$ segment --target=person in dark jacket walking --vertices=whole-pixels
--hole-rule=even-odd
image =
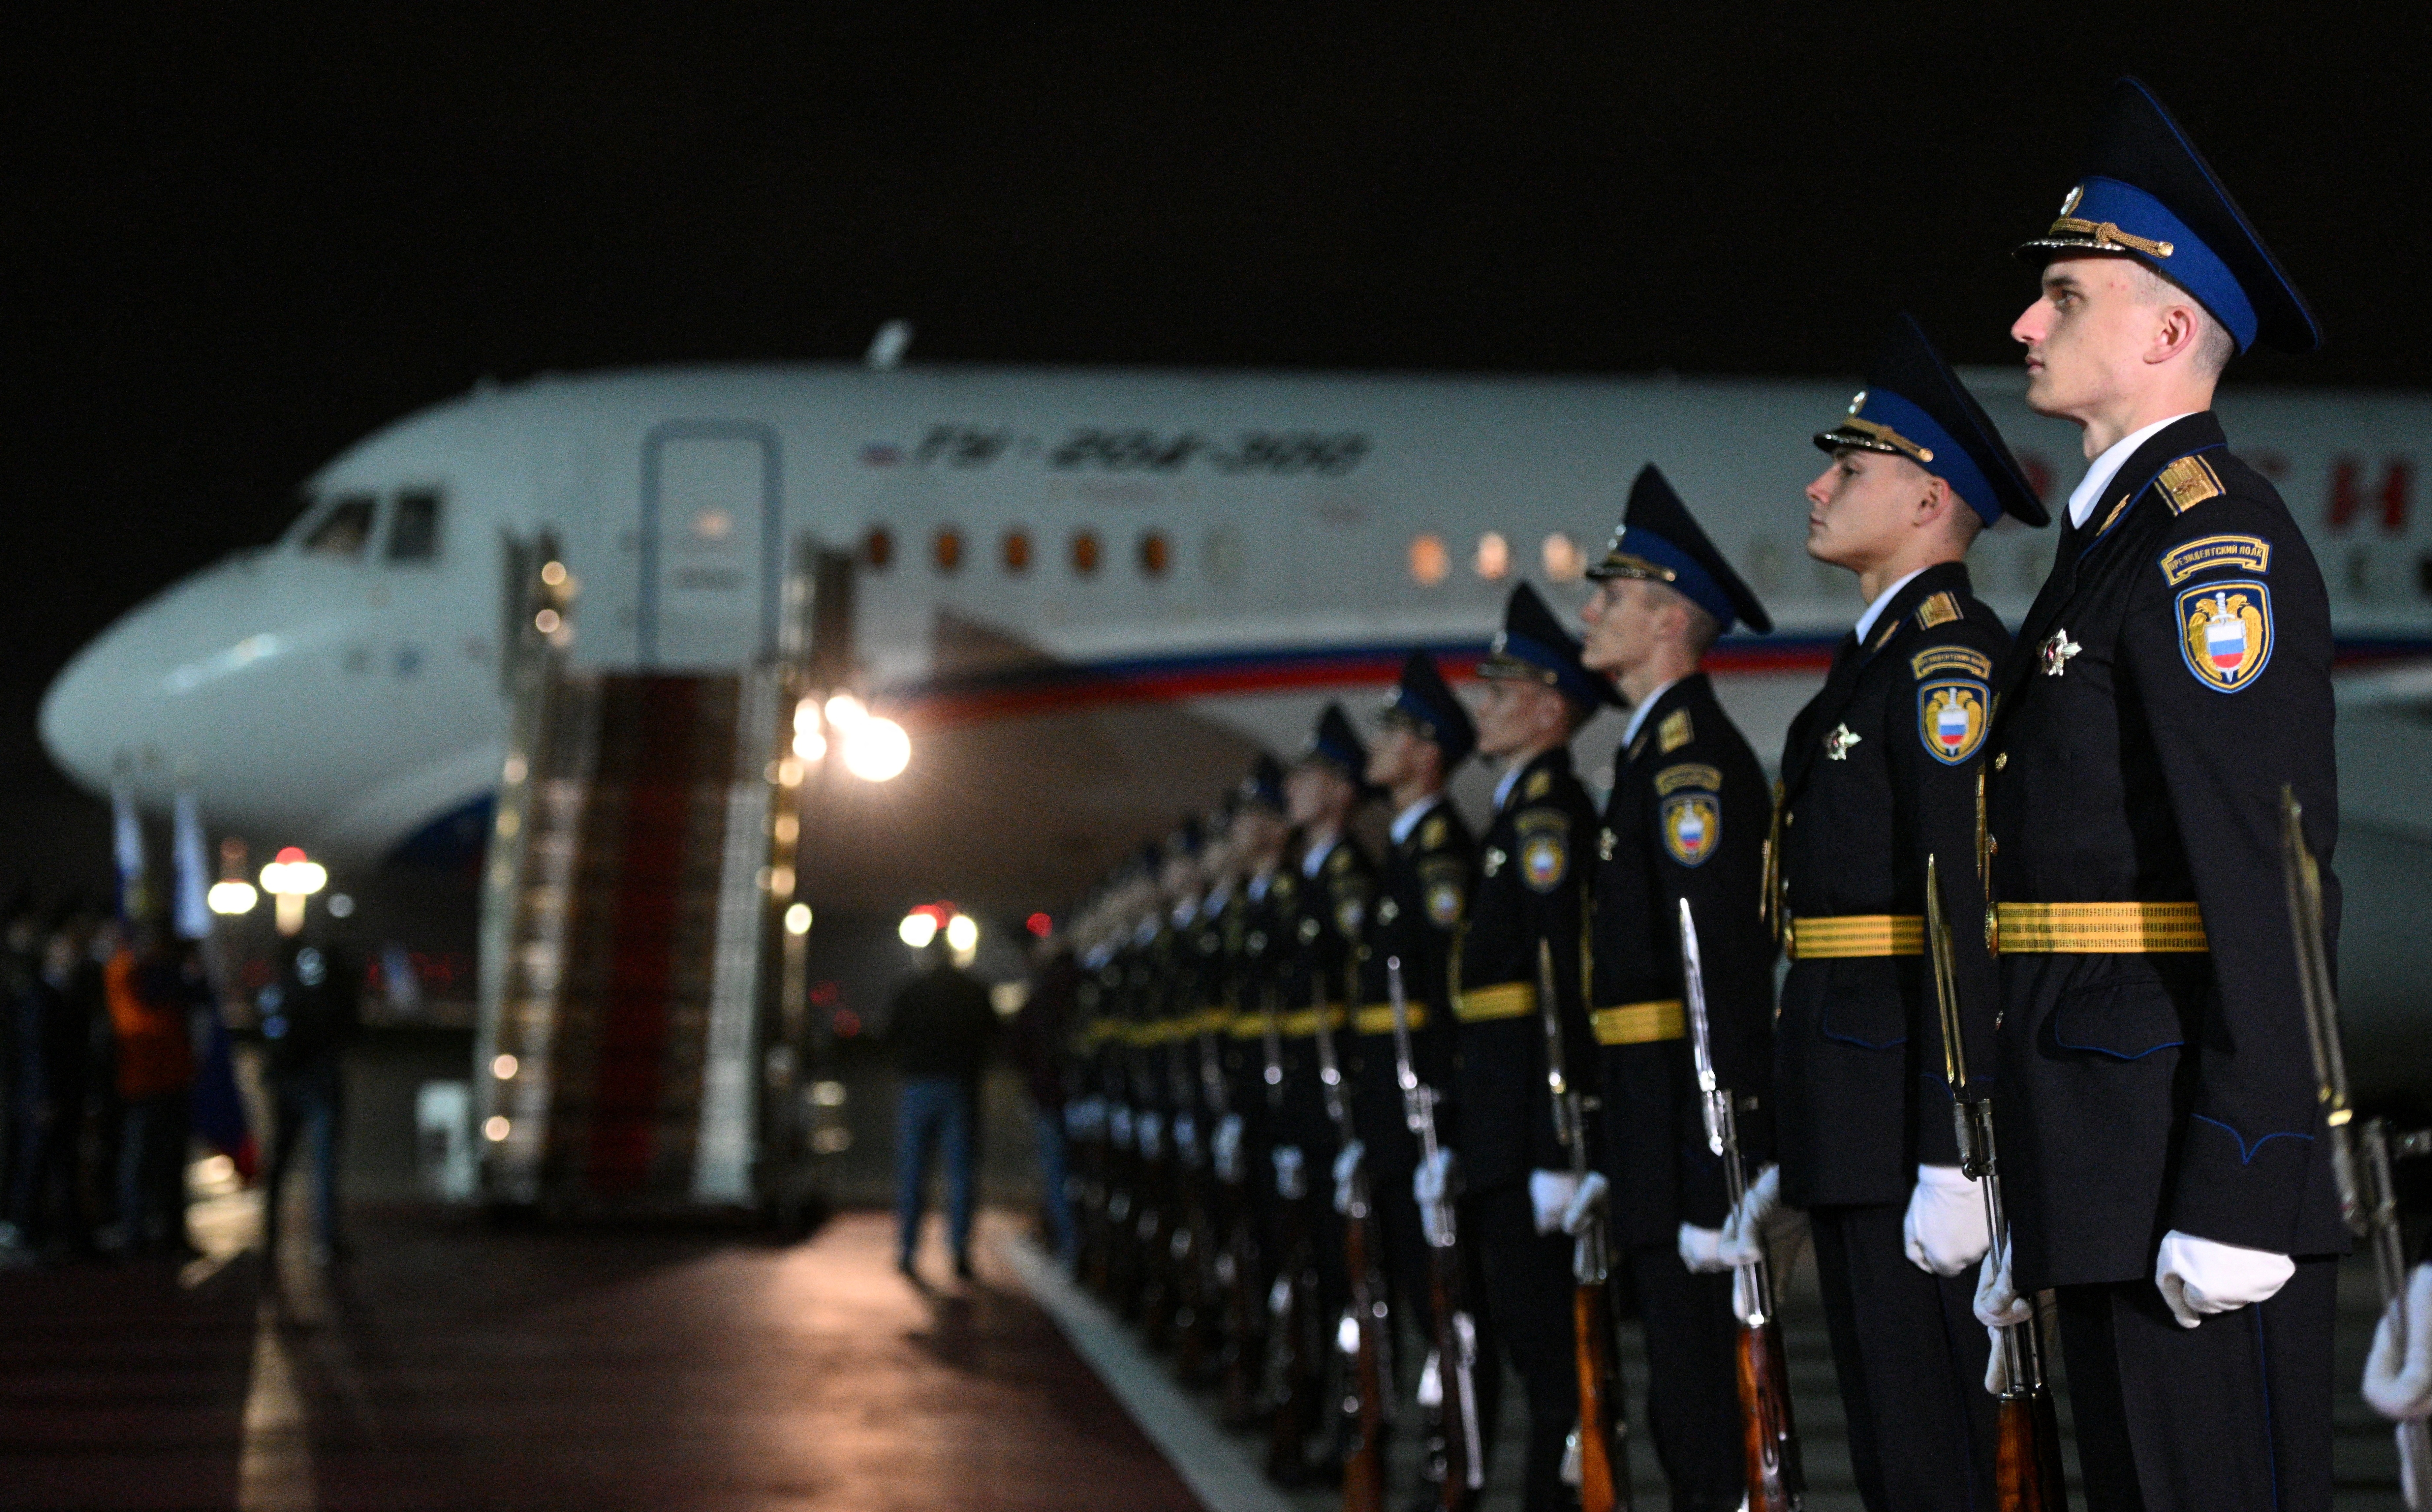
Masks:
[[[1070,941],[1059,932],[1040,941],[1035,951],[1037,970],[1023,1006],[1008,1025],[1009,1050],[1022,1070],[1035,1108],[1043,1202],[1049,1229],[1060,1261],[1069,1268],[1077,1256],[1078,1236],[1067,1186],[1069,1172],[1065,1130],[1067,1047],[1073,1022],[1080,972]]]
[[[311,1254],[315,1264],[326,1265],[345,1253],[338,1222],[338,1147],[343,1113],[343,1054],[360,1024],[360,978],[350,960],[327,944],[302,944],[285,951],[279,980],[262,995],[262,1024],[276,1121],[263,1201],[263,1251],[275,1259],[281,1222],[280,1198],[300,1140],[310,1137],[315,1235]]]
[[[942,931],[931,945],[925,969],[897,989],[886,1036],[900,1073],[897,1199],[899,1270],[911,1277],[921,1226],[928,1165],[933,1146],[943,1141],[947,1174],[949,1239],[957,1278],[971,1276],[969,1244],[973,1214],[977,1084],[996,1025],[987,987],[955,964]]]

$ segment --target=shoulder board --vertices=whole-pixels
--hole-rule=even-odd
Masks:
[[[1659,725],[1657,734],[1660,753],[1668,753],[1688,744],[1695,738],[1693,723],[1689,710],[1680,709],[1667,715]]]
[[[1964,613],[1954,596],[1946,590],[1930,596],[1921,602],[1916,613],[1916,618],[1919,628],[1928,630],[1963,618]]]
[[[1326,860],[1326,868],[1331,874],[1338,876],[1350,869],[1353,864],[1353,854],[1347,843],[1339,843]]]
[[[2163,468],[2155,480],[2174,514],[2183,512],[2197,504],[2226,492],[2213,469],[2199,453],[2178,458]]]
[[[1885,621],[1883,629],[1877,635],[1872,647],[1879,650],[1899,633],[1903,621],[1898,618],[1890,618]]]
[[[1524,785],[1523,798],[1531,800],[1543,798],[1552,790],[1553,778],[1550,772],[1541,770],[1529,777]]]
[[[1428,816],[1420,827],[1419,837],[1421,848],[1427,850],[1438,849],[1444,846],[1448,836],[1448,823],[1442,815]]]
[[[1921,680],[1939,672],[1956,671],[1980,679],[1990,679],[1993,661],[1985,653],[1967,646],[1940,646],[1921,650],[1911,659],[1913,676]]]
[[[2198,538],[2166,551],[2158,558],[2158,564],[2169,585],[2175,587],[2197,573],[2216,568],[2232,568],[2259,575],[2267,574],[2272,544],[2257,535],[2227,534]]]
[[[1644,732],[1630,742],[1629,747],[1626,759],[1634,763],[1645,748],[1649,737]]]
[[[1664,768],[1655,775],[1654,783],[1658,795],[1664,795],[1682,788],[1714,790],[1720,788],[1722,778],[1718,768],[1706,764],[1685,763]]]
[[[1296,894],[1299,881],[1288,871],[1278,871],[1271,886],[1271,896],[1288,901]]]

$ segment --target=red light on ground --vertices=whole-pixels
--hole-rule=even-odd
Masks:
[[[1026,927],[1035,937],[1044,938],[1051,932],[1053,928],[1051,916],[1042,912],[1036,912],[1029,916],[1026,921]]]
[[[862,1026],[858,1015],[851,1009],[838,1009],[831,1020],[833,1032],[840,1038],[850,1038],[858,1035]]]

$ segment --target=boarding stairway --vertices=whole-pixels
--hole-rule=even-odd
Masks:
[[[800,768],[784,743],[793,706],[810,672],[805,634],[788,634],[781,656],[735,673],[692,675],[581,667],[570,664],[571,580],[548,539],[510,546],[526,567],[511,680],[515,718],[484,876],[481,997],[475,1054],[475,1119],[484,1203],[562,1217],[746,1210],[791,1223],[815,1200],[817,1105],[804,1072],[815,1058],[803,997],[803,939],[782,925],[795,891]]]

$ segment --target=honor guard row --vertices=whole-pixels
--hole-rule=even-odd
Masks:
[[[1859,1492],[1869,1509],[2065,1505],[2046,1351],[2066,1356],[2086,1498],[2095,1508],[2326,1508],[2334,1260],[2347,1241],[2318,1025],[2339,915],[2328,614],[2318,567],[2272,485],[2236,458],[2209,405],[2222,364],[2257,340],[2302,351],[2320,340],[2305,303],[2184,132],[2142,85],[2124,80],[2108,99],[2086,170],[2023,256],[2040,268],[2040,295],[2018,322],[2034,409],[2081,424],[2090,466],[2061,519],[2052,572],[2015,639],[1973,592],[1965,557],[1982,530],[2052,523],[2001,435],[1913,318],[1897,319],[1846,412],[1812,438],[1829,461],[1806,491],[1809,554],[1851,574],[1864,606],[1768,777],[1701,669],[1719,636],[1772,621],[1659,470],[1640,472],[1572,632],[1533,587],[1516,586],[1466,704],[1428,653],[1412,651],[1368,739],[1333,705],[1290,766],[1262,756],[1234,793],[1111,880],[1075,925],[1090,1016],[1073,1060],[1085,1275],[1264,1441],[1279,1482],[1340,1481],[1347,1507],[1478,1504],[1507,1363],[1525,1399],[1525,1506],[1628,1506],[1631,1437],[1643,1437],[1678,1509],[1797,1508],[1804,1487],[1771,1284],[1812,1241]],[[2396,1298],[2376,1355],[2375,1402],[2424,1418],[2429,1329]],[[1573,746],[1604,708],[1626,711],[1601,805],[1574,772]],[[1613,1367],[1614,1328],[1635,1319],[1650,1379],[1633,1436]],[[1472,753],[1499,769],[1477,839],[1445,792]],[[1418,1447],[1419,1487],[1386,1485],[1391,1434]],[[1376,857],[1362,847],[1360,810],[1387,798]],[[2291,909],[2301,870],[2320,906]]]

